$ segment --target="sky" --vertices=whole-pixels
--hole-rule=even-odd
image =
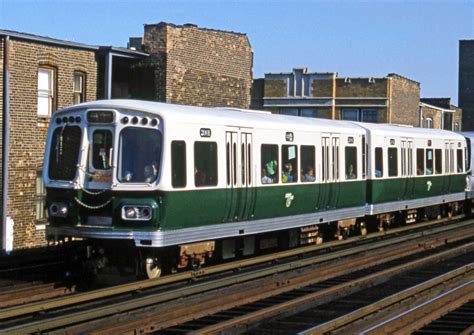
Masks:
[[[458,61],[459,39],[474,39],[474,0],[416,1],[379,1],[241,0],[135,0],[53,0],[0,0],[0,28],[94,45],[126,46],[129,36],[143,36],[143,25],[164,22],[178,24],[193,23],[201,27],[246,33],[254,52],[253,78],[261,78],[268,72],[291,72],[293,68],[306,67],[309,72],[337,72],[339,77],[383,77],[390,73],[396,73],[421,83],[421,97],[451,97],[453,102],[457,104],[458,86]]]

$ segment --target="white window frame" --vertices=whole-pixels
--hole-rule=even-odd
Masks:
[[[424,120],[426,120],[426,128],[432,129],[433,127],[433,119],[430,117],[428,117]]]
[[[54,106],[54,97],[55,77],[54,79],[55,70],[51,68],[45,67],[39,67],[38,72],[38,86],[37,109],[37,115],[40,117],[50,117],[52,114]],[[47,74],[47,80],[46,87],[42,87],[42,75]],[[44,107],[45,105],[39,102],[47,99],[46,109]]]
[[[36,220],[39,221],[46,220],[47,218],[47,210],[45,209],[46,199],[46,190],[41,170],[37,170],[36,183]]]
[[[81,103],[85,101],[85,75],[84,73],[79,71],[75,71],[73,75],[73,103],[76,104]],[[79,78],[80,83],[78,88],[76,85],[76,78]]]

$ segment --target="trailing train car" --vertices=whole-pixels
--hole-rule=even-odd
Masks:
[[[418,219],[420,206],[457,203],[464,190],[464,162],[466,143],[463,137],[450,132],[285,116],[256,111],[224,108],[204,108],[128,100],[108,100],[80,104],[56,112],[51,120],[45,153],[44,175],[50,224],[47,229],[47,236],[57,239],[68,237],[83,238],[89,240],[98,267],[110,260],[116,262],[133,261],[151,278],[159,276],[163,266],[185,268],[192,264],[200,264],[210,257],[224,259],[255,254],[266,250],[322,242],[321,226],[340,238],[351,229],[363,226],[365,221],[374,219],[389,224],[394,221],[394,213],[403,213],[406,223]],[[416,173],[419,167],[424,169],[421,174]]]
[[[406,223],[415,222],[419,215],[433,217],[441,215],[440,211],[459,211],[455,208],[447,208],[451,206],[460,207],[465,198],[466,176],[465,171],[467,152],[466,139],[461,135],[443,130],[416,128],[405,126],[397,126],[382,124],[372,124],[360,123],[362,127],[367,130],[368,155],[367,202],[367,208],[366,215],[378,215],[382,224],[391,224],[396,219],[402,220]],[[394,213],[402,216],[397,218]],[[439,204],[445,204],[444,208]]]

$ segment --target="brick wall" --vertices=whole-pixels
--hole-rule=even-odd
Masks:
[[[312,80],[312,96],[315,97],[333,97],[333,80],[331,79],[320,79],[316,80]]]
[[[282,79],[266,79],[264,85],[264,96],[265,98],[270,97],[287,97],[288,95],[288,88],[287,81]]]
[[[419,114],[420,92],[420,84],[414,81],[395,74],[390,74],[389,76],[391,81],[390,86],[391,86],[390,99],[390,109],[389,114],[391,114],[391,119],[389,118],[388,122],[399,124],[404,124],[416,126],[419,126]]]
[[[459,107],[463,109],[462,118],[463,130],[468,131],[474,130],[474,40],[461,40],[459,46],[459,78],[458,101]]]
[[[421,107],[423,116],[423,119],[421,127],[426,128],[427,128],[427,118],[431,118],[433,120],[433,124],[432,128],[439,129],[443,128],[442,127],[442,114],[440,110],[424,106],[425,107]]]
[[[9,186],[8,215],[14,219],[14,249],[37,246],[45,243],[43,230],[36,230],[36,178],[37,172],[42,166],[48,119],[37,118],[37,82],[38,66],[47,65],[56,69],[56,105],[58,109],[73,104],[73,72],[77,70],[86,73],[86,100],[96,100],[97,72],[97,65],[94,51],[47,45],[34,42],[10,39],[10,130]]]
[[[387,79],[383,78],[383,79],[376,78],[375,82],[369,82],[369,78],[350,78],[350,82],[346,82],[345,78],[336,78],[336,97],[387,97]]]
[[[245,108],[250,108],[250,94],[252,82],[252,69],[253,55],[246,35],[237,33],[206,29],[202,29],[192,25],[177,26],[160,22],[158,25],[145,25],[144,43],[145,51],[151,54],[151,58],[146,62],[152,62],[156,65],[155,70],[156,100],[172,103],[205,106],[229,106]]]

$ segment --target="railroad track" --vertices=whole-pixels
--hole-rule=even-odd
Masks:
[[[424,263],[429,264],[451,257],[457,253],[464,254],[474,249],[474,242],[465,240],[474,237],[474,221],[466,221],[444,227],[441,221],[437,227],[398,236],[403,230],[393,230],[391,239],[381,239],[385,234],[373,234],[371,243],[367,243],[367,238],[357,238],[352,241],[343,241],[348,245],[357,241],[362,244],[328,253],[328,248],[340,247],[341,243],[327,243],[324,247],[313,246],[252,259],[206,268],[198,272],[188,272],[168,276],[158,280],[133,283],[46,301],[0,310],[0,332],[16,334],[56,330],[60,329],[69,333],[89,332],[122,333],[130,331],[143,332],[154,332],[177,326],[189,331],[187,322],[205,317],[234,320],[238,319],[232,310],[272,298],[276,304],[281,303],[279,294],[294,294],[298,290],[308,294],[312,285],[328,289],[325,298],[317,297],[318,303],[335,296],[334,283],[355,281],[354,272],[362,274],[375,266],[389,266],[381,276],[371,278],[366,283],[351,289],[351,285],[343,291],[346,295],[384,281],[402,271],[407,271]],[[184,285],[176,284],[212,274],[211,278]],[[252,323],[231,324],[230,329],[247,329]],[[275,316],[264,312],[257,323]],[[407,265],[407,258],[420,258],[420,252],[425,255],[423,261],[414,259]],[[251,265],[255,267],[247,271],[231,272]],[[268,263],[276,257],[280,259],[269,268]],[[441,250],[462,243],[454,250]],[[403,264],[388,264],[397,261]],[[256,266],[263,263],[267,266]],[[283,314],[279,310],[276,315]]]

